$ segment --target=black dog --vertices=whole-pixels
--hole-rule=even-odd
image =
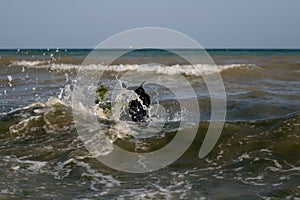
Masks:
[[[146,82],[143,82],[138,88],[134,89],[135,92],[139,97],[142,102],[142,104],[138,99],[132,100],[130,101],[126,110],[129,114],[133,122],[134,121],[144,121],[146,117],[147,118],[149,117],[147,111],[148,110],[145,110],[143,106],[149,107],[150,103],[151,103],[150,98],[150,97],[145,91],[143,87],[143,84]],[[128,88],[124,85],[126,89],[132,90],[136,87],[130,87]],[[125,118],[124,114],[125,113],[121,114],[121,118]]]

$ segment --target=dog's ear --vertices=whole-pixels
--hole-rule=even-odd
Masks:
[[[143,85],[146,81],[143,81],[140,85],[139,87],[142,87]]]
[[[144,87],[143,89],[143,85],[145,82],[145,81],[141,83],[139,87],[135,89],[135,92],[140,95],[144,94],[145,92]]]
[[[144,88],[141,86],[139,86],[136,90],[135,88],[135,93],[137,93],[139,95],[143,95],[145,92]]]

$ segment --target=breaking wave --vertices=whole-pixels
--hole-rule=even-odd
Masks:
[[[155,64],[127,64],[113,65],[109,66],[98,64],[84,65],[86,66],[79,65],[59,63],[52,63],[48,61],[28,61],[22,60],[24,61],[12,61],[11,64],[13,66],[20,66],[28,68],[44,69],[55,70],[77,70],[82,67],[87,70],[98,70],[120,72],[134,71],[137,72],[154,72],[160,74],[172,75],[176,75],[181,74],[189,76],[201,76],[207,74],[220,73],[231,69],[253,71],[260,71],[261,69],[260,67],[254,64],[239,64],[217,65],[208,64],[186,65],[181,65],[177,64],[177,65],[166,66]]]

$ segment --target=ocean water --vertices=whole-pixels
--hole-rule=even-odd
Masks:
[[[0,50],[0,199],[273,199],[293,199],[300,198],[300,61],[300,50],[245,50],[241,49],[231,50],[207,50],[217,65],[201,64],[191,65],[185,61],[167,52],[152,49],[139,51],[119,58],[108,69],[104,62],[112,55],[118,55],[118,50],[102,50],[103,63],[82,66],[82,62],[91,50],[85,49],[49,49],[27,50]],[[77,132],[74,122],[71,103],[77,72],[81,69],[105,71],[100,81],[111,91],[120,79],[126,72],[129,78],[125,84],[139,85],[145,79],[144,88],[151,98],[152,103],[162,106],[168,111],[170,125],[155,134],[150,131],[129,130],[120,122],[113,119],[105,119],[99,114],[99,126],[104,127],[103,133],[113,134],[106,137],[113,137],[112,142],[122,148],[132,152],[149,152],[162,147],[170,142],[178,129],[177,118],[178,111],[177,98],[171,91],[176,91],[184,102],[192,98],[177,77],[182,75],[189,82],[194,90],[201,113],[194,126],[198,127],[196,138],[190,147],[177,161],[166,167],[153,172],[142,174],[124,173],[110,168],[102,164],[86,149]],[[209,125],[211,117],[211,99],[202,75],[221,73],[227,96],[227,109],[225,125],[220,138],[211,152],[203,159],[198,159],[198,153]],[[176,50],[192,60],[201,53],[197,50]],[[170,88],[160,87],[147,81],[151,76],[167,84]],[[110,152],[111,145],[102,145],[102,153]],[[195,121],[186,112],[184,122]],[[128,102],[126,98],[118,100]]]

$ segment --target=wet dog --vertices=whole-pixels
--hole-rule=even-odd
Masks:
[[[141,121],[145,121],[146,118],[149,118],[147,110],[146,111],[145,107],[149,107],[151,102],[150,100],[150,96],[146,93],[143,87],[143,84],[146,82],[144,82],[138,87],[128,87],[128,88],[124,85],[126,89],[133,90],[139,97],[139,99],[132,100],[130,101],[126,110],[125,113],[121,114],[121,118],[126,119],[126,113],[128,113],[132,121],[137,121],[135,122]]]

